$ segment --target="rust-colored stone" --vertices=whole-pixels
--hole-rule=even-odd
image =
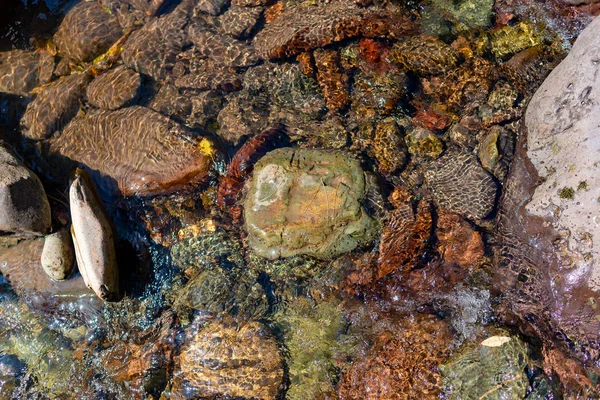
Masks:
[[[416,216],[410,203],[406,203],[402,205],[394,211],[389,222],[383,231],[380,243],[377,278],[379,279],[389,274],[398,269],[400,269],[405,273],[409,272],[418,262],[423,250],[429,241],[431,236],[432,224],[432,217],[429,203],[422,201],[418,204]]]
[[[446,323],[429,316],[418,316],[414,318],[407,318],[402,321],[397,331],[384,333],[380,335],[375,344],[366,356],[355,361],[343,375],[338,386],[338,395],[341,400],[360,399],[378,400],[401,399],[437,399],[441,391],[442,381],[438,371],[438,365],[445,360],[449,353],[449,345],[451,341],[451,333]]]
[[[282,1],[279,1],[267,7],[264,14],[265,20],[267,24],[271,23],[281,16],[281,15],[284,11],[286,7],[286,2]]]
[[[451,264],[456,264],[462,267],[467,267],[473,264],[479,260],[484,256],[484,245],[482,239],[481,234],[473,229],[468,222],[463,219],[460,215],[452,213],[443,212],[438,216],[436,234],[439,242],[438,249],[445,261]]]
[[[305,52],[297,55],[296,59],[301,66],[302,68],[303,73],[308,76],[314,76],[315,72],[315,68],[314,61],[312,56],[310,52]]]
[[[413,116],[412,121],[415,125],[420,126],[432,131],[445,129],[450,124],[451,120],[450,116],[434,109],[434,108],[423,102],[415,101],[414,104],[417,111],[415,115]]]
[[[340,54],[335,50],[327,50],[322,49],[314,51],[314,55],[317,72],[317,79],[328,109],[332,113],[338,112],[346,108],[350,104],[349,83],[349,78],[342,70],[340,63]]]

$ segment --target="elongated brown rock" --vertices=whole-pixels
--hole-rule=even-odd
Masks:
[[[107,184],[116,182],[122,195],[149,195],[163,193],[175,190],[187,184],[204,180],[211,165],[214,154],[212,143],[206,139],[196,140],[188,136],[187,130],[168,118],[145,107],[135,106],[114,111],[93,111],[73,119],[60,136],[51,140],[49,157],[56,170],[54,174],[58,174],[65,157],[84,165],[89,169],[99,173]]]
[[[82,169],[78,169],[69,191],[70,208],[72,220],[71,230],[78,267],[86,285],[94,291],[98,297],[104,300],[116,300],[119,295],[119,282],[113,233],[110,221],[106,215],[101,201],[89,177]]]

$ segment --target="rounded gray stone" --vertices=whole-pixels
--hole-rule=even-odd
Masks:
[[[62,230],[50,235],[46,236],[41,258],[41,263],[44,270],[50,278],[57,281],[69,278],[73,271],[74,257],[74,251],[70,233],[66,230]]]

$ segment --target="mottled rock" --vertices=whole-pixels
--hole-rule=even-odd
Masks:
[[[349,77],[341,69],[339,52],[335,50],[329,50],[319,49],[313,53],[317,70],[316,76],[328,109],[331,113],[335,113],[341,111],[347,107],[350,102],[349,87]]]
[[[239,67],[246,67],[254,65],[258,63],[259,59],[253,48],[240,41],[228,36],[220,35],[209,30],[201,25],[197,24],[190,27],[188,31],[189,38],[195,45],[197,51],[201,54],[224,66]]]
[[[354,82],[352,86],[352,112],[358,119],[372,117],[378,115],[387,115],[395,111],[399,102],[407,95],[406,86],[407,78],[404,73],[397,71],[361,71],[354,75]]]
[[[74,263],[74,250],[70,232],[63,230],[45,237],[43,250],[41,256],[41,265],[48,276],[55,281],[63,280],[69,278],[73,271]]]
[[[399,206],[392,214],[389,221],[383,230],[380,243],[379,254],[377,262],[377,279],[381,278],[399,269],[404,274],[408,273],[411,269],[417,266],[425,246],[430,242],[432,231],[432,218],[430,206],[426,201],[421,201],[417,208],[416,214],[413,210],[412,204],[406,203]]]
[[[415,127],[412,131],[408,132],[405,136],[408,152],[412,155],[419,157],[424,157],[434,159],[438,158],[444,150],[444,145],[440,138],[429,130],[421,127]]]
[[[96,107],[113,110],[123,106],[135,98],[138,94],[139,89],[141,85],[141,78],[139,74],[132,70],[124,66],[119,66],[111,70],[94,79],[87,89],[87,99],[90,104]]]
[[[441,212],[438,217],[437,224],[435,232],[438,240],[438,250],[447,263],[454,264],[465,268],[472,265],[481,259],[484,255],[484,246],[481,234],[473,229],[470,224],[457,214]]]
[[[61,156],[83,164],[89,169],[100,172],[103,176],[99,178],[108,186],[116,184],[123,195],[147,195],[167,192],[191,183],[205,179],[212,162],[212,157],[216,155],[208,139],[186,141],[188,134],[187,130],[164,116],[144,107],[135,106],[113,111],[91,111],[74,119],[58,138],[53,138],[50,142],[49,156],[60,170]]]
[[[456,154],[448,154],[435,161],[430,167],[425,176],[428,186],[431,190],[435,200],[439,205],[464,216],[475,220],[485,218],[494,208],[497,190],[497,185],[489,173],[482,168],[476,157],[468,153],[464,152]]]
[[[283,366],[276,340],[267,327],[258,322],[239,323],[228,318],[221,321],[215,320],[200,328],[196,333],[192,329],[189,338],[182,348],[179,359],[181,372],[185,381],[183,385],[186,395],[206,397],[219,396],[253,398],[269,400],[276,398],[283,379]]]
[[[374,155],[378,162],[378,170],[385,175],[390,175],[398,172],[406,165],[408,158],[408,150],[400,129],[394,119],[391,118],[378,122],[373,141]]]
[[[453,68],[457,65],[458,59],[456,51],[451,47],[440,40],[436,37],[427,35],[417,35],[395,44],[391,51],[392,60],[408,70],[424,76],[431,75],[440,75]]]
[[[366,192],[364,174],[358,162],[342,153],[317,150],[302,150],[283,148],[269,153],[256,164],[244,205],[245,224],[249,235],[248,244],[257,254],[269,259],[305,254],[321,258],[330,258],[353,249],[371,238],[374,232],[375,224],[362,207],[361,202]]]
[[[243,7],[254,7],[263,6],[271,4],[274,0],[232,0],[232,5]]]
[[[220,15],[227,6],[229,4],[229,0],[199,0],[196,5],[194,9],[194,15],[198,15],[203,13],[214,16]]]
[[[498,59],[502,59],[513,55],[530,47],[534,47],[542,42],[543,38],[539,28],[530,23],[521,22],[513,26],[505,26],[501,28],[493,30],[490,34],[491,50],[493,55]]]
[[[364,8],[359,7],[352,1],[340,0],[329,3],[319,3],[315,5],[302,3],[285,9],[279,18],[275,19],[256,35],[255,46],[259,54],[266,58],[282,58],[291,56],[349,38],[358,36],[371,37],[389,36],[396,38],[413,29],[413,23],[405,16],[376,7]]]
[[[451,399],[477,398],[488,397],[507,399],[522,399],[527,392],[528,380],[525,369],[529,360],[527,345],[517,337],[501,333],[489,337],[477,344],[467,344],[440,367],[444,385],[444,393]]]
[[[379,400],[399,398],[406,399],[438,399],[442,388],[442,380],[438,371],[438,366],[448,356],[451,339],[451,333],[446,323],[429,316],[418,316],[414,319],[403,319],[397,331],[383,333],[376,340],[375,344],[367,354],[353,362],[343,375],[338,386],[338,395],[340,399],[348,400],[353,399],[375,399]]]
[[[22,127],[22,134],[27,137],[34,140],[40,140],[48,138],[56,132],[62,130],[77,113],[79,110],[80,102],[85,92],[85,88],[92,78],[88,73],[77,73],[69,76],[62,77],[45,88],[38,94],[34,101],[29,104],[21,121]]]
[[[515,148],[515,140],[512,133],[505,128],[495,125],[489,131],[487,135],[483,136],[479,144],[478,156],[483,167],[502,181],[508,172],[508,167]]]
[[[96,2],[81,1],[75,5],[68,11],[54,36],[54,41],[62,55],[77,63],[81,63],[90,61],[105,51],[124,34],[118,22],[116,17],[102,7]]]
[[[230,36],[237,39],[244,39],[248,37],[256,26],[263,12],[263,8],[259,7],[243,7],[232,5],[219,19],[219,32]]]
[[[8,150],[0,144],[0,232],[13,233],[18,236],[43,234],[47,232],[51,224],[50,206],[43,187],[38,177],[26,167]]]
[[[45,84],[51,79],[54,68],[54,56],[47,53],[22,50],[12,50],[0,53],[0,92],[2,92],[19,95],[28,95],[31,90],[38,86]]]
[[[79,169],[75,173],[75,177],[69,190],[69,201],[72,223],[71,231],[78,267],[86,285],[95,292],[100,299],[107,301],[117,300],[119,296],[119,273],[117,264],[114,237],[111,223],[107,216],[100,198],[92,181],[83,170]]]

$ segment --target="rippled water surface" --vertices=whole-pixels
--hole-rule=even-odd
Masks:
[[[50,1],[6,0],[0,11],[0,140],[41,178],[51,209],[51,232],[70,228],[76,215],[68,186],[76,167],[82,167],[93,179],[114,233],[120,292],[113,302],[103,302],[85,283],[77,268],[67,281],[52,281],[39,263],[45,238],[0,236],[0,399],[407,399],[411,398],[498,399],[598,398],[595,359],[576,356],[578,343],[555,337],[537,325],[535,310],[516,316],[509,305],[523,299],[500,289],[510,280],[498,265],[496,251],[505,241],[497,229],[512,162],[520,156],[521,118],[529,99],[548,73],[564,58],[574,38],[591,21],[592,6],[567,7],[557,1],[429,0],[418,1],[342,0],[138,0]],[[76,237],[77,242],[107,240],[85,230]]]

